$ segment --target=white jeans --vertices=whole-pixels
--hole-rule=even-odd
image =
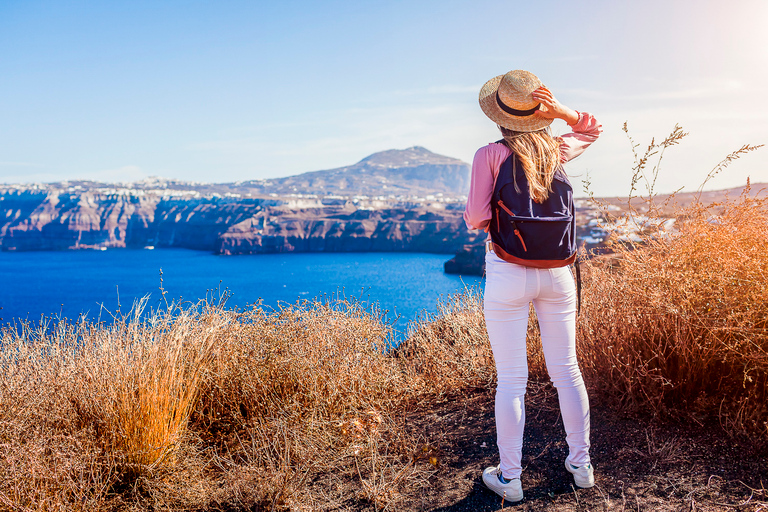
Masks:
[[[541,269],[521,266],[503,261],[491,251],[486,256],[486,280],[484,298],[484,311],[488,333],[496,365],[498,380],[495,399],[495,413],[501,469],[505,478],[518,478],[521,473],[522,446],[525,417],[524,400],[528,377],[526,338],[530,302],[533,302],[540,326],[542,345],[548,372],[557,391],[569,450],[568,462],[578,466],[589,463],[589,444],[590,421],[588,397],[577,361],[575,346],[576,292],[573,276],[568,267]]]

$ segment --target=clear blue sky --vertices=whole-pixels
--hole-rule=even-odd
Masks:
[[[496,128],[480,111],[476,98],[483,81],[514,68],[533,70],[569,107],[594,113],[605,127],[601,141],[567,168],[571,174],[589,173],[597,194],[627,193],[632,153],[620,126],[627,120],[634,137],[643,144],[667,134],[677,122],[692,135],[666,155],[659,187],[668,191],[683,185],[695,190],[710,168],[739,145],[768,143],[768,2],[763,0],[715,1],[706,0],[592,1],[331,1],[74,1],[0,0],[0,183],[82,178],[124,182],[150,176],[217,182],[274,177],[351,164],[376,151],[417,145],[470,162],[477,147],[498,138]],[[742,158],[712,184],[712,188],[739,186],[747,179],[768,182],[768,148]],[[567,130],[561,122],[555,132]]]

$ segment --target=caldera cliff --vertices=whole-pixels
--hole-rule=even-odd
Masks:
[[[478,234],[465,229],[462,214],[469,176],[468,164],[416,147],[374,154],[351,166],[285,178],[221,184],[205,184],[156,179],[127,184],[110,184],[81,181],[73,181],[40,185],[0,185],[0,249],[10,251],[161,247],[172,247],[207,250],[222,254],[243,254],[289,252],[405,251],[449,253],[477,239]]]

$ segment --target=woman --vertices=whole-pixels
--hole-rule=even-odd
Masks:
[[[483,471],[483,480],[486,486],[509,501],[522,501],[523,493],[520,480],[523,432],[525,418],[524,399],[528,379],[526,337],[530,302],[534,305],[539,322],[543,349],[549,374],[557,390],[569,452],[564,464],[578,487],[593,487],[594,479],[589,453],[590,420],[588,398],[575,353],[575,326],[577,303],[575,284],[567,262],[543,268],[528,265],[526,261],[510,257],[498,244],[492,243],[486,255],[486,284],[484,296],[484,315],[496,365],[498,380],[495,399],[495,411],[500,464]],[[560,166],[582,153],[600,135],[601,127],[590,114],[573,110],[560,103],[535,75],[526,71],[516,70],[488,81],[480,92],[480,105],[485,114],[498,125],[504,138],[479,149],[473,161],[471,185],[464,217],[468,227],[491,232],[500,223],[496,182],[500,169],[507,159],[513,162],[514,188],[521,182],[528,186],[517,190],[534,209],[552,199],[554,181],[559,190],[567,189],[570,198],[566,208],[572,210],[572,190]],[[556,119],[563,119],[573,131],[555,139],[549,134],[548,127]],[[528,232],[528,247],[536,243]],[[515,227],[515,233],[524,241]]]

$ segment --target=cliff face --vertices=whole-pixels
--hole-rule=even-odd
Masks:
[[[258,201],[244,201],[238,202],[207,199],[161,201],[154,213],[154,219],[136,239],[144,241],[138,244],[134,243],[130,245],[151,245],[159,247],[176,247],[203,250],[216,251],[220,245],[219,238],[229,227],[251,217],[262,208]]]
[[[390,150],[374,154],[350,166],[275,179],[221,184],[207,184],[157,179],[128,184],[109,184],[81,181],[26,186],[20,185],[0,186],[0,249],[13,251],[159,247],[174,247],[213,251],[222,254],[242,254],[301,251],[409,251],[452,252],[477,237],[468,232],[461,218],[463,196],[469,188],[469,166],[459,160],[435,154],[420,146],[402,150]]]
[[[234,225],[221,235],[217,251],[223,254],[245,254],[269,252],[357,252],[382,251],[452,252],[464,243],[475,239],[477,235],[469,232],[464,225],[460,210],[441,210],[392,208],[384,209],[359,209],[349,204],[341,207],[307,208],[290,211],[282,211],[278,208],[266,208],[250,218]]]
[[[0,204],[0,241],[3,250],[52,250],[106,247],[125,247],[127,239],[134,228],[151,224],[158,200],[152,197],[130,197],[110,195],[62,193],[53,191],[45,194],[2,194]]]
[[[47,192],[43,193],[0,193],[0,248],[13,251],[112,248],[155,246],[208,250],[224,254],[245,254],[279,252],[400,251],[452,252],[475,237],[464,227],[460,209],[453,205],[411,205],[394,202],[379,201],[357,204],[351,201],[338,200],[325,204],[318,199],[302,200],[196,198],[184,199],[145,195]]]

